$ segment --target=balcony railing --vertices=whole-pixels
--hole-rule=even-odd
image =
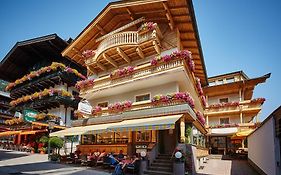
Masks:
[[[263,101],[255,101],[255,99],[251,100],[249,100],[238,102],[233,103],[233,105],[226,105],[218,106],[210,105],[205,111],[205,115],[213,115],[223,113],[231,113],[248,112],[258,112],[261,108],[262,103],[263,105]]]
[[[166,63],[160,64],[156,66],[153,66],[149,63],[146,64],[141,66],[136,67],[133,73],[128,76],[125,76],[117,79],[113,79],[109,76],[104,77],[96,79],[94,85],[91,87],[87,89],[82,90],[81,93],[82,94],[86,92],[88,90],[95,91],[102,88],[106,88],[109,86],[114,86],[125,82],[129,80],[137,79],[141,79],[143,77],[151,76],[159,72],[166,71],[176,68],[184,66],[184,60],[179,59]]]
[[[251,127],[249,128],[254,128],[258,126],[260,124],[258,123],[231,123],[229,124],[212,124],[208,126],[205,127],[207,128],[211,128],[209,129],[214,128],[228,128],[239,127],[246,128],[244,127],[248,128]]]
[[[96,61],[99,56],[105,51],[111,48],[119,46],[127,45],[131,45],[133,46],[138,45],[144,42],[148,41],[152,39],[158,39],[158,36],[161,36],[161,33],[158,27],[157,26],[155,30],[153,30],[140,33],[136,31],[131,31],[114,34],[108,37],[101,42],[98,47],[95,54],[94,58],[90,58],[86,60],[86,64],[90,64],[94,61]]]
[[[109,113],[109,112],[108,108],[102,108],[102,115],[98,116],[94,116],[94,117],[89,115],[88,114],[87,125],[88,124],[106,123],[111,122],[116,122],[129,119],[144,118],[155,116],[164,115],[184,114],[187,113],[195,120],[196,120],[196,115],[192,108],[186,103],[173,102],[163,105],[155,105],[149,100],[147,101],[141,102],[137,102],[133,103],[131,109],[129,110],[114,114]],[[76,120],[78,121],[74,121],[73,125],[76,126],[82,125],[83,121],[84,120]],[[87,116],[87,115],[83,114],[85,116]]]

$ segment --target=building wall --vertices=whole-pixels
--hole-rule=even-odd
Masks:
[[[219,99],[226,98],[228,98],[229,103],[230,102],[235,101],[239,101],[239,94],[229,94],[225,95],[211,97],[208,97],[208,102],[209,106],[211,104],[219,103]]]
[[[135,102],[135,96],[137,95],[141,95],[149,93],[150,95],[150,97],[152,97],[159,94],[165,94],[169,93],[178,92],[179,90],[179,86],[177,82],[172,83],[166,84],[159,86],[157,86],[149,88],[139,90],[125,93],[123,94],[119,94],[114,96],[110,96],[97,99],[89,102],[94,106],[101,102],[108,102],[108,104],[111,104],[116,102],[120,102],[128,100]]]
[[[229,123],[232,124],[236,124],[240,123],[240,116],[236,115],[238,116],[226,116],[214,117],[216,116],[212,117],[209,117],[209,125],[219,125],[220,123],[220,118],[229,118]]]
[[[276,163],[277,165],[276,159],[275,140],[274,121],[273,117],[265,123],[253,133],[248,137],[248,158],[257,166],[268,175],[277,175],[276,168],[277,170]]]

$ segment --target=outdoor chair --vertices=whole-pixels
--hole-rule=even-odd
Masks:
[[[134,174],[137,173],[138,173],[140,164],[140,160],[136,160],[133,164],[128,164],[126,170]]]
[[[81,156],[81,165],[88,166],[88,163],[87,156],[88,155],[84,154],[82,155]]]
[[[103,159],[103,167],[105,167],[110,168],[111,162],[111,158],[107,156],[106,155]]]

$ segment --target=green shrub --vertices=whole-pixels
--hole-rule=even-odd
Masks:
[[[51,137],[50,140],[50,147],[53,148],[59,149],[63,147],[64,142],[61,138],[57,137]]]

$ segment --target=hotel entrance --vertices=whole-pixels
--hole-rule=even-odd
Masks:
[[[176,129],[171,129],[167,130],[160,130],[158,131],[159,145],[159,153],[162,154],[172,154],[176,146],[177,141]]]

